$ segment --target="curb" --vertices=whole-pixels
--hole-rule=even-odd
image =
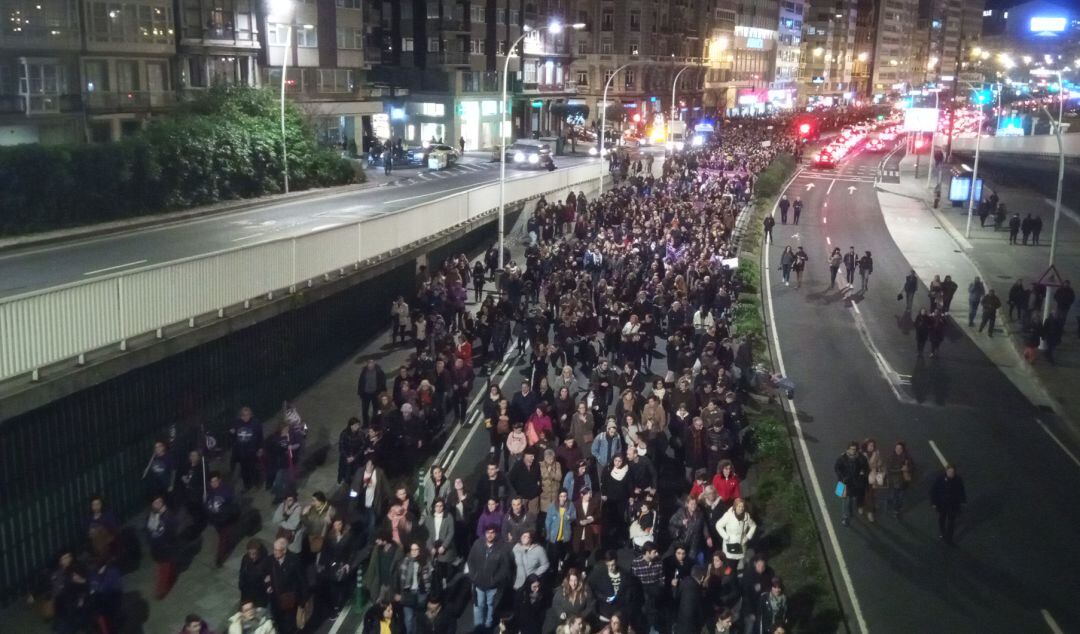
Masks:
[[[0,238],[0,253],[31,247],[42,247],[75,240],[106,236],[209,217],[247,211],[259,206],[300,201],[330,195],[357,192],[385,186],[390,183],[366,183],[278,194],[240,201],[232,201],[215,206],[207,206],[180,211],[149,215],[133,219],[108,221],[100,223],[19,236]]]

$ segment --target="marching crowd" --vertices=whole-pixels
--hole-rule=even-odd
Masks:
[[[470,605],[474,630],[574,634],[593,632],[784,632],[788,607],[784,584],[761,549],[753,499],[742,491],[753,427],[743,410],[752,370],[751,343],[731,325],[741,286],[730,262],[735,219],[752,194],[756,176],[776,155],[797,149],[780,121],[752,120],[725,128],[721,140],[667,158],[658,177],[636,167],[622,170],[620,185],[591,201],[581,191],[557,202],[540,200],[526,227],[529,237],[522,263],[507,259],[501,271],[495,247],[476,263],[461,255],[418,273],[416,292],[391,306],[392,342],[411,348],[408,363],[389,370],[367,361],[357,379],[358,412],[339,434],[337,490],[299,493],[298,469],[305,451],[306,425],[289,402],[269,435],[249,408],[242,408],[230,430],[228,468],[212,469],[204,440],[185,453],[159,442],[145,472],[153,505],[141,528],[157,568],[157,597],[170,593],[185,541],[213,526],[219,566],[249,531],[248,512],[230,483],[235,471],[245,492],[263,485],[273,493],[275,540],[247,540],[239,573],[239,609],[228,624],[230,634],[292,633],[340,612],[362,588],[364,634],[455,632]],[[116,632],[123,544],[120,528],[99,497],[94,500],[85,526],[86,543],[63,557],[47,583],[57,632]],[[477,482],[453,478],[435,466],[421,484],[408,479],[454,421],[474,416],[486,432],[489,455]],[[525,370],[504,394],[494,370],[505,357]],[[187,634],[206,634],[210,625],[193,614],[180,630]],[[495,278],[498,292],[484,295],[484,281]],[[482,393],[474,410],[468,406],[475,386]]]

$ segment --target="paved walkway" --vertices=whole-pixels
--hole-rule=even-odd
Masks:
[[[1019,323],[1009,320],[1007,306],[1000,310],[998,324],[1009,336],[992,338],[967,326],[966,288],[976,274],[1006,302],[1010,285],[1019,277],[1028,286],[1047,270],[1051,227],[1053,215],[1053,195],[986,182],[987,189],[994,189],[1010,211],[1043,216],[1044,225],[1040,246],[1009,246],[1007,230],[995,231],[990,223],[981,228],[978,216],[973,217],[970,238],[965,237],[967,219],[966,208],[952,208],[946,200],[939,209],[932,209],[932,190],[926,187],[926,178],[914,179],[909,171],[901,170],[900,184],[880,183],[877,187],[879,200],[889,231],[921,280],[928,283],[935,275],[951,275],[959,286],[952,315],[962,329],[1036,406],[1065,420],[1064,431],[1080,443],[1080,395],[1075,388],[1080,382],[1080,340],[1077,335],[1076,309],[1070,314],[1063,343],[1055,353],[1057,365],[1050,365],[1042,356],[1030,365],[1022,358],[1023,336]],[[1065,279],[1075,278],[1080,270],[1080,216],[1070,210],[1063,213],[1059,224],[1056,257],[1057,269]]]

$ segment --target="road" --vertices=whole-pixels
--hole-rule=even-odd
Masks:
[[[239,246],[255,244],[303,234],[376,215],[389,213],[499,180],[498,163],[467,160],[461,164],[443,171],[401,169],[402,179],[386,186],[289,202],[272,203],[242,212],[228,213],[128,232],[34,248],[15,250],[0,255],[0,298],[152,264],[177,260]],[[536,176],[540,171],[507,169],[507,179],[514,180]],[[564,167],[597,160],[583,157],[559,157],[557,165]]]
[[[886,227],[874,190],[873,169],[883,156],[859,154],[850,157],[835,170],[803,169],[789,186],[788,197],[802,196],[805,208],[799,225],[776,225],[774,246],[766,251],[773,323],[785,371],[798,384],[793,406],[801,434],[796,444],[817,480],[811,497],[819,514],[824,507],[823,534],[854,631],[893,632],[1080,632],[1080,611],[1075,600],[1080,556],[1075,546],[1076,526],[1080,525],[1080,469],[1040,427],[1047,415],[1030,404],[957,326],[951,323],[940,359],[916,358],[911,319],[896,298],[909,267]],[[920,471],[900,521],[879,510],[876,526],[857,516],[849,528],[840,525],[833,464],[849,441],[872,437],[887,451],[897,439],[906,441]],[[937,539],[936,515],[928,505],[929,486],[945,460],[956,464],[965,480],[969,500],[958,529],[958,547],[949,548]],[[873,252],[874,272],[866,295],[830,289],[826,257],[833,246]],[[783,245],[803,246],[810,257],[801,289],[784,286],[776,269]],[[956,280],[962,286],[953,307],[958,319],[966,319],[966,280]],[[927,303],[925,286],[917,293],[915,310]]]

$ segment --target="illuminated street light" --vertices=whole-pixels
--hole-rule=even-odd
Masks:
[[[867,52],[860,52],[857,56],[857,60],[860,62],[865,62],[867,61],[869,56]]]
[[[812,52],[815,57],[820,57],[824,53],[824,49],[821,47],[815,47]]]

